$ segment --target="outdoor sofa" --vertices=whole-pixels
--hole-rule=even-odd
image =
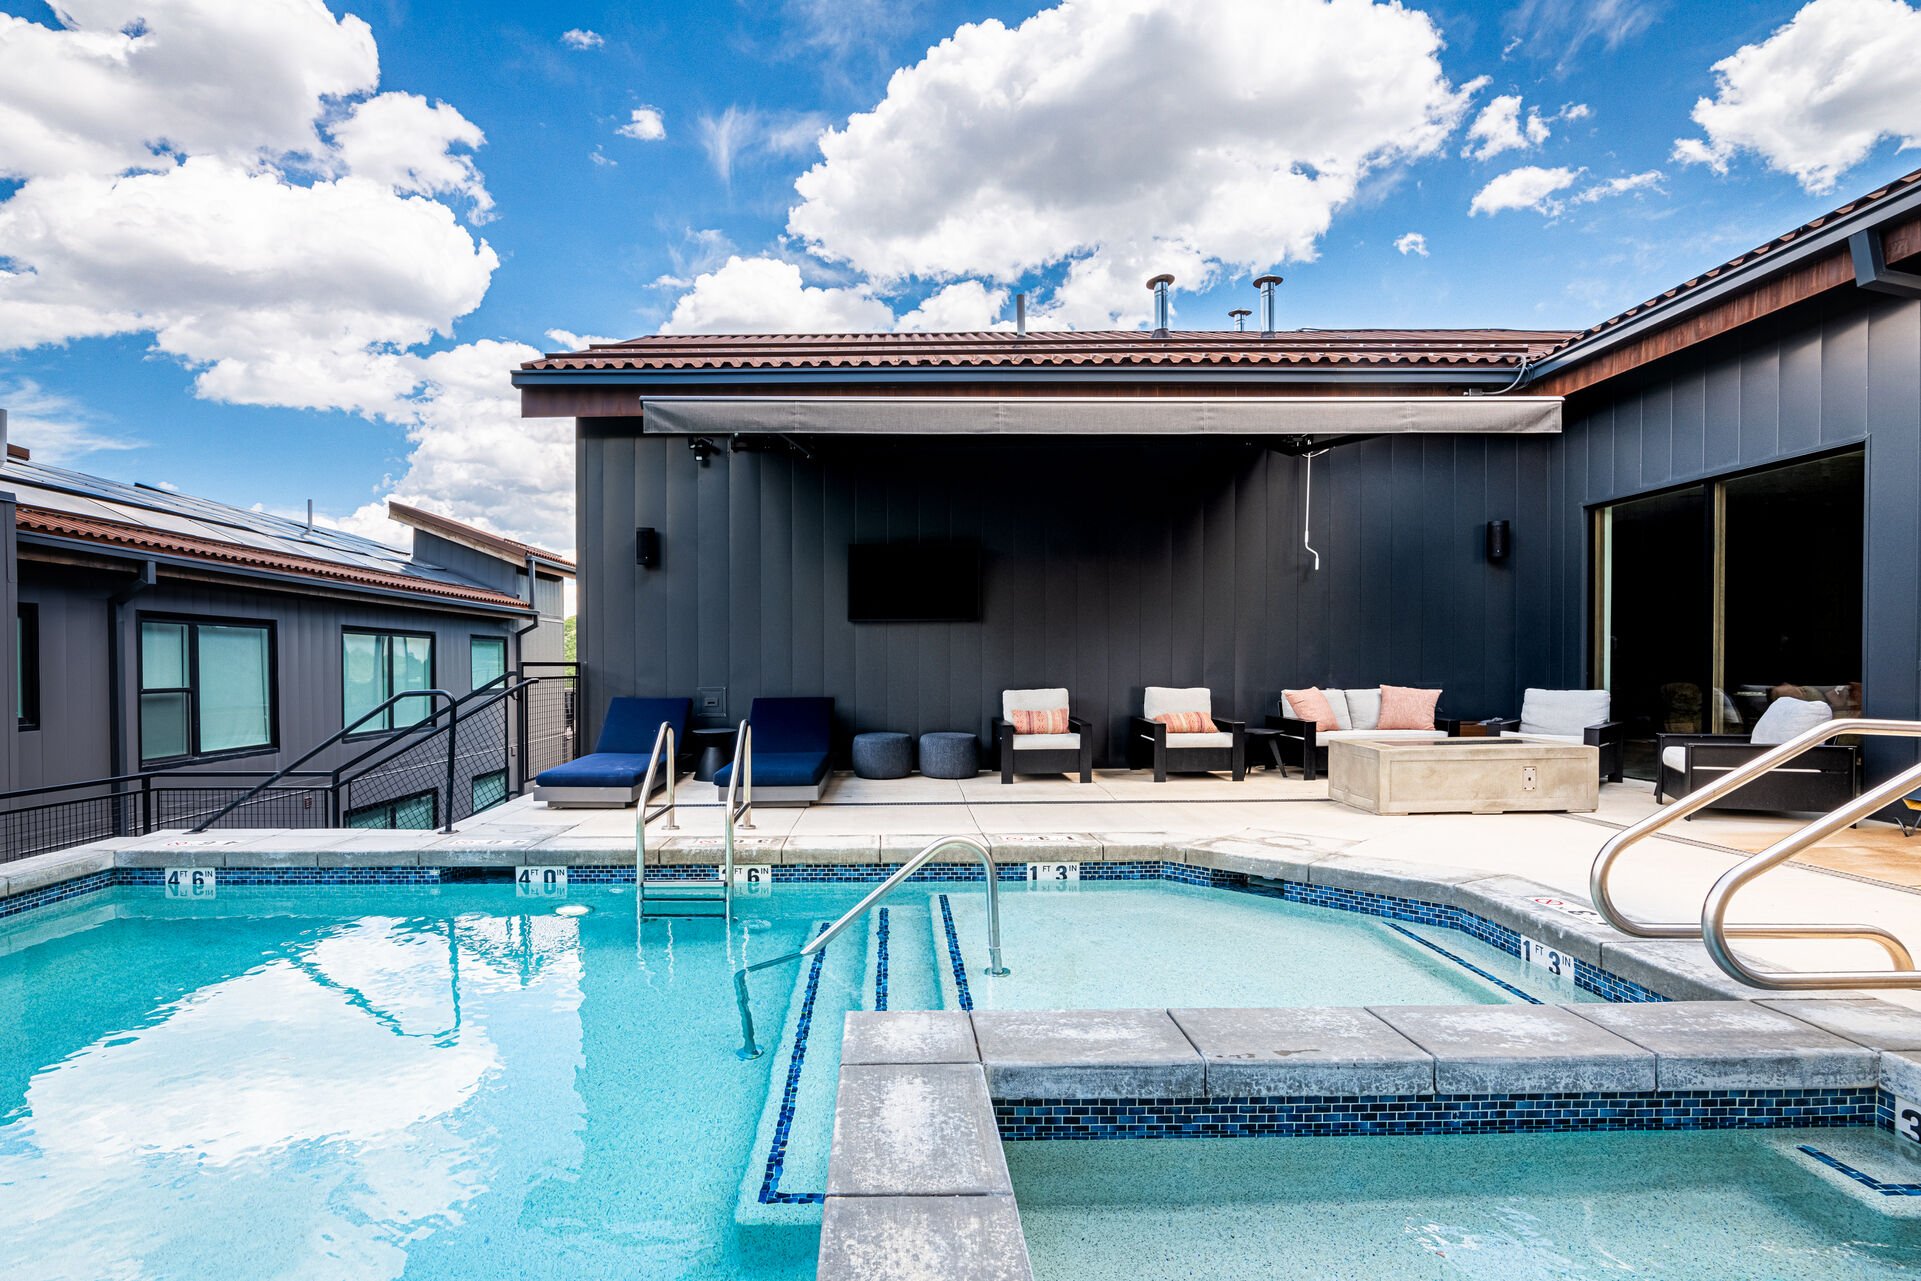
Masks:
[[[1833,710],[1827,702],[1783,697],[1774,701],[1756,721],[1750,734],[1657,734],[1658,763],[1654,790],[1656,802],[1683,797],[1721,777],[1727,771],[1832,718]],[[1771,770],[1708,804],[1709,809],[1821,812],[1836,809],[1859,795],[1860,753],[1856,745],[1831,743],[1810,748],[1787,765]]]
[[[1599,750],[1600,775],[1608,781],[1620,783],[1624,778],[1626,735],[1625,724],[1611,719],[1611,698],[1608,690],[1551,690],[1528,687],[1524,692],[1520,717],[1480,722],[1489,729],[1498,731],[1501,737],[1539,740],[1593,746]]]
[[[619,808],[638,801],[649,761],[662,725],[672,726],[677,753],[683,743],[692,700],[685,698],[617,697],[611,700],[593,753],[541,772],[535,779],[534,799],[553,807]],[[665,786],[677,763],[669,759],[656,778],[656,791]]]
[[[1155,783],[1165,782],[1169,773],[1193,773],[1229,771],[1236,782],[1246,778],[1246,722],[1211,716],[1211,691],[1204,687],[1176,688],[1149,686],[1144,690],[1142,715],[1130,718],[1127,740],[1127,758],[1130,768],[1153,768]],[[1197,714],[1213,727],[1197,732],[1180,728]]]
[[[1304,779],[1311,780],[1327,767],[1327,744],[1344,740],[1369,740],[1431,741],[1449,738],[1449,730],[1438,720],[1432,721],[1430,728],[1379,728],[1381,708],[1381,688],[1321,689],[1336,720],[1336,729],[1318,729],[1318,719],[1301,716],[1290,695],[1310,693],[1305,690],[1283,692],[1277,713],[1266,716],[1266,727],[1276,732],[1282,762],[1302,768]],[[1433,691],[1437,704],[1440,691]]]
[[[1015,774],[1078,774],[1080,783],[1091,783],[1094,740],[1090,722],[1071,715],[1068,689],[1003,690],[1001,715],[992,720],[992,738],[997,745],[1002,784],[1012,784]],[[1053,732],[1025,732],[1015,721],[1037,716],[1046,718],[1051,714],[1065,729]]]
[[[831,697],[766,697],[753,699],[747,719],[752,731],[752,766],[746,780],[752,784],[754,804],[810,804],[820,799],[829,770],[834,702]],[[714,773],[716,788],[724,796],[739,762],[738,758]]]

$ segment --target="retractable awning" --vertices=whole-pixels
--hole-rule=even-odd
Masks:
[[[1557,397],[1486,395],[1390,397],[1152,398],[970,397],[651,397],[643,399],[643,432],[692,435],[779,434],[804,435],[1273,435],[1298,437],[1411,433],[1444,434],[1553,434],[1562,431],[1562,400]]]

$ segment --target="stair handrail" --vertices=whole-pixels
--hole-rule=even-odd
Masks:
[[[1921,787],[1920,763],[1736,865],[1717,880],[1704,900],[1701,929],[1705,946],[1718,965],[1732,977],[1756,987],[1784,991],[1835,988],[1921,988],[1921,979],[1904,947],[1896,958],[1894,971],[1813,971],[1791,972],[1758,970],[1740,957],[1728,943],[1728,935],[1739,928],[1726,925],[1726,915],[1733,896],[1747,884],[1819,840],[1842,830]]]
[[[437,704],[428,717],[408,728],[413,729],[438,719],[443,712],[453,712],[456,701],[448,691],[434,688],[423,690],[411,690],[395,694],[341,730],[329,736],[300,757],[190,829],[193,834],[203,833],[212,825],[324,751],[342,741],[370,720],[403,699],[412,698],[428,698]],[[458,717],[456,711],[448,724]],[[444,706],[437,705],[444,699]]]
[[[394,737],[381,739],[356,756],[331,769],[331,787],[337,791],[344,783],[354,781],[347,776],[367,761],[384,753],[384,758],[359,771],[355,778],[371,773],[389,761],[429,740],[447,727],[435,723],[440,718],[438,712],[396,732]],[[511,674],[503,674],[467,694],[453,698],[454,721],[478,711],[493,701],[489,699],[470,708],[466,704],[483,697],[496,685],[511,680]],[[414,696],[412,691],[393,696],[398,699]],[[529,683],[540,678],[529,678]]]
[[[644,777],[640,796],[636,806],[635,867],[637,893],[643,915],[646,893],[646,827],[664,814],[667,819],[666,830],[677,830],[679,825],[675,813],[678,770],[675,733],[671,722],[663,720],[660,725]],[[664,758],[667,764],[665,803],[650,809],[649,805],[657,770]]]
[[[737,1056],[745,1061],[760,1057],[764,1050],[757,1044],[747,985],[747,977],[754,971],[789,962],[796,962],[821,949],[848,926],[935,857],[949,849],[959,847],[972,851],[983,863],[988,917],[989,959],[987,974],[998,977],[1010,973],[1002,958],[997,875],[991,856],[984,844],[967,837],[943,837],[927,845],[838,918],[794,952],[739,967],[733,978],[744,1043]]]
[[[1615,834],[1602,847],[1590,870],[1590,892],[1596,908],[1613,927],[1630,936],[1652,939],[1704,939],[1708,902],[1704,901],[1703,923],[1634,920],[1615,901],[1608,881],[1623,852],[1673,822],[1685,818],[1758,777],[1843,734],[1921,738],[1921,722],[1859,717],[1830,719],[1729,770],[1718,779],[1668,804],[1663,809]],[[1913,958],[1899,938],[1881,927],[1863,924],[1789,923],[1767,924],[1726,924],[1724,918],[1719,925],[1724,950],[1726,937],[1798,939],[1823,938],[1873,942],[1887,951],[1896,973],[1914,973]],[[1882,800],[1843,823],[1815,834],[1766,866],[1771,867],[1821,836],[1844,827],[1889,802]],[[1826,817],[1853,812],[1860,803],[1887,790],[1888,783]],[[1795,836],[1821,828],[1826,818],[1811,824]],[[1732,890],[1767,868],[1763,866],[1728,890]],[[1788,842],[1781,842],[1756,858],[1763,858]],[[1874,986],[1903,986],[1894,982]],[[1875,971],[1885,978],[1892,972]],[[1834,986],[1825,979],[1819,986]]]

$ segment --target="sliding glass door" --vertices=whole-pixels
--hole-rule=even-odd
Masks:
[[[1840,716],[1861,708],[1864,455],[1851,451],[1615,503],[1595,510],[1592,661],[1595,686],[1611,691],[1613,715],[1628,726],[1627,772],[1651,779],[1657,733],[1748,733],[1771,701],[1786,697],[1827,701]]]

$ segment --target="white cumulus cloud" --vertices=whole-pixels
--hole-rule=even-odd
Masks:
[[[580,50],[588,50],[602,47],[605,43],[604,37],[590,29],[573,28],[563,32],[560,38],[562,43],[573,49]]]
[[[945,286],[920,302],[917,307],[901,316],[896,325],[896,329],[935,332],[979,331],[994,328],[1008,302],[1008,291],[1003,288],[991,288],[976,280],[961,280]]]
[[[1394,248],[1404,256],[1412,255],[1424,257],[1429,256],[1427,241],[1423,233],[1409,232],[1400,236],[1393,242]]]
[[[1068,0],[1014,27],[992,20],[962,26],[915,65],[895,72],[881,101],[820,138],[823,159],[799,179],[788,229],[821,258],[850,267],[883,289],[913,277],[939,283],[967,277],[997,286],[1064,265],[1065,277],[1045,304],[1053,319],[1074,325],[1136,323],[1151,310],[1145,277],[1169,269],[1189,288],[1204,288],[1224,273],[1312,257],[1334,214],[1374,170],[1438,153],[1466,111],[1468,92],[1451,84],[1439,61],[1442,37],[1425,13],[1365,0]]]
[[[1502,174],[1489,181],[1471,200],[1470,215],[1493,214],[1509,210],[1534,209],[1545,214],[1559,213],[1562,205],[1555,197],[1578,181],[1580,170],[1564,167],[1523,166]]]
[[[619,136],[642,141],[656,141],[666,138],[665,119],[659,110],[649,105],[632,109],[629,121],[615,130]]]
[[[1725,172],[1738,153],[1751,152],[1774,170],[1791,175],[1809,193],[1825,193],[1885,139],[1895,139],[1904,150],[1921,144],[1921,10],[1900,0],[1813,0],[1763,42],[1744,46],[1714,65],[1715,95],[1698,99],[1691,116],[1704,135],[1676,140],[1675,160]]]
[[[1477,160],[1485,160],[1509,150],[1526,150],[1539,145],[1551,135],[1551,128],[1536,110],[1529,110],[1523,120],[1522,99],[1519,95],[1502,95],[1491,99],[1470,124],[1463,156]]]
[[[776,258],[731,256],[720,267],[696,276],[688,292],[678,299],[662,333],[848,332],[888,331],[895,325],[892,309],[863,286],[809,286],[796,264]]]
[[[145,441],[117,433],[99,423],[91,410],[84,404],[45,389],[32,379],[22,378],[0,384],[0,408],[8,411],[7,442],[30,449],[36,462],[66,466],[94,453],[141,449]]]
[[[1660,170],[1649,170],[1642,172],[1612,178],[1586,188],[1571,198],[1571,203],[1585,204],[1612,197],[1640,191],[1661,190],[1660,185],[1666,178]]]

